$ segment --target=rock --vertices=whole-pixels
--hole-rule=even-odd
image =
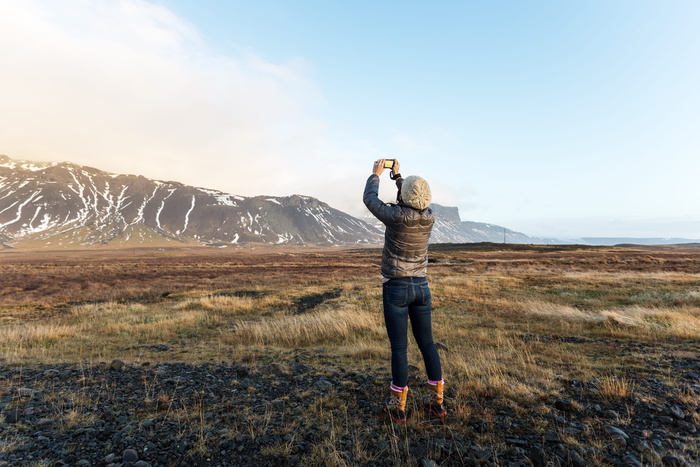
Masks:
[[[44,429],[53,425],[56,423],[54,419],[48,418],[42,418],[37,421],[35,425],[39,428]]]
[[[676,419],[683,420],[686,416],[683,410],[677,405],[672,405],[674,406],[670,407],[669,412],[672,416],[676,418]]]
[[[663,415],[659,416],[656,418],[662,423],[666,425],[671,425],[674,423],[674,419],[671,417]]]
[[[526,446],[530,444],[527,440],[525,440],[517,438],[506,438],[505,441],[511,444],[513,444],[519,446]]]
[[[324,378],[321,378],[314,383],[314,386],[323,391],[328,391],[332,389],[333,389],[334,385],[330,382]]]
[[[487,461],[491,458],[492,454],[491,451],[487,450],[474,450],[473,453],[475,458],[479,463],[483,463]]]
[[[574,412],[575,408],[573,404],[569,401],[561,399],[557,399],[554,404],[555,408],[561,411],[568,412]]]
[[[588,465],[587,464],[579,454],[575,451],[571,451],[569,454],[569,464],[573,467],[585,467]]]
[[[538,447],[532,447],[529,453],[528,457],[534,467],[545,467],[548,463],[548,457],[545,451]]]
[[[187,379],[181,376],[174,376],[176,377],[168,378],[163,380],[163,384],[169,384],[176,385],[185,384],[187,383]]]
[[[554,421],[561,425],[567,425],[570,423],[569,422],[566,418],[556,414],[552,414],[551,416]]]
[[[697,427],[693,424],[683,420],[676,420],[676,425],[688,432],[694,435],[697,431]]]
[[[690,467],[690,465],[684,460],[680,458],[673,455],[666,455],[662,457],[662,462],[663,466],[672,467]]]
[[[65,364],[24,368],[21,372],[0,366],[0,381],[9,381],[4,390],[0,383],[0,466],[33,465],[40,459],[56,466],[85,464],[109,467],[148,467],[152,465],[301,465],[331,440],[334,444],[334,462],[353,464],[352,452],[366,452],[365,466],[400,465],[407,459],[419,466],[455,465],[524,467],[562,465],[581,467],[597,462],[611,465],[698,466],[696,406],[680,403],[683,389],[635,379],[637,398],[602,403],[599,395],[565,385],[560,392],[543,400],[551,410],[524,417],[512,408],[497,401],[476,401],[468,417],[448,419],[449,431],[428,422],[421,414],[403,426],[383,423],[376,417],[376,408],[389,378],[375,368],[347,368],[323,361],[304,368],[305,350],[297,350],[290,360],[252,359],[244,372],[237,362],[216,364],[156,363],[147,368],[136,364],[125,365],[125,371],[112,371],[109,364]],[[367,430],[350,432],[333,422],[349,417],[360,420]],[[420,411],[421,388],[408,398],[411,415]],[[602,418],[606,409],[624,415],[625,425]],[[477,444],[472,437],[479,431],[487,433],[494,445]],[[260,454],[264,448],[285,445],[289,451],[270,450],[270,454]],[[330,388],[338,393],[326,405],[324,393]],[[192,450],[203,439],[207,440],[207,452]],[[285,429],[289,420],[303,420],[294,430]],[[144,400],[164,401],[144,411]],[[683,411],[683,420],[672,414],[674,405]],[[481,414],[480,403],[489,407],[487,418]],[[197,416],[185,424],[179,414]],[[82,396],[97,403],[83,405]],[[72,415],[85,416],[70,424]]]
[[[303,364],[296,362],[295,362],[293,366],[293,370],[295,374],[305,374],[309,373],[312,369],[312,368]]]
[[[646,441],[637,439],[636,438],[631,440],[630,444],[633,449],[640,453],[646,453],[650,451],[651,449],[649,445]]]
[[[110,409],[105,408],[102,414],[102,418],[106,421],[111,422],[115,420],[116,420],[116,416],[113,411],[109,410]]]
[[[621,447],[626,447],[628,443],[629,437],[625,432],[615,427],[607,424],[604,428],[607,433],[610,434],[612,439],[615,444]]]
[[[122,458],[123,462],[129,462],[134,463],[138,461],[139,457],[137,451],[133,449],[125,449],[122,455]]]
[[[622,430],[616,427],[610,425],[606,425],[604,428],[606,432],[612,435],[620,436],[626,439],[629,439],[629,435]]]
[[[482,418],[478,418],[473,421],[472,425],[471,425],[474,430],[479,433],[486,433],[488,430],[488,422]]]
[[[637,458],[631,455],[626,455],[623,459],[623,460],[626,464],[625,465],[632,467],[642,467],[643,465]]]
[[[11,410],[4,413],[4,421],[9,424],[13,424],[18,422],[21,416],[21,412],[18,410]]]
[[[43,372],[43,376],[48,379],[52,379],[58,377],[60,373],[58,370],[52,369],[48,369]]]
[[[579,432],[580,432],[584,433],[589,431],[590,430],[590,426],[586,423],[582,422],[575,422],[574,425],[578,428]]]
[[[125,367],[125,363],[122,360],[118,359],[114,359],[109,365],[108,369],[114,371],[120,371]]]

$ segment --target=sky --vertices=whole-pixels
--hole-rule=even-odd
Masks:
[[[534,236],[567,239],[587,237],[700,237],[700,86],[700,3],[696,0],[479,1],[261,0],[0,0],[0,154],[31,161],[69,161],[116,173],[131,173],[244,195],[309,195],[356,216],[366,216],[361,193],[376,158],[398,158],[403,176],[420,175],[431,183],[434,203],[458,207],[462,220],[496,224]],[[379,195],[388,202],[396,196],[387,173]]]

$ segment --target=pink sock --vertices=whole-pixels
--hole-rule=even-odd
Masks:
[[[399,387],[393,384],[393,381],[390,386],[391,390],[399,392],[403,392],[403,390],[407,387]]]
[[[444,382],[444,379],[440,379],[442,380],[435,381],[427,380],[428,384],[432,385],[436,385],[441,382]]]

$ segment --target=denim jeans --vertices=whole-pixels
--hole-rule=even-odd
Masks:
[[[437,381],[442,379],[442,372],[440,359],[432,335],[432,299],[430,289],[426,278],[398,278],[389,280],[383,284],[383,297],[384,315],[386,327],[391,346],[391,358],[392,380],[395,385],[401,387],[407,386],[408,382],[407,336],[408,320],[410,319],[413,335],[422,354],[429,380]]]

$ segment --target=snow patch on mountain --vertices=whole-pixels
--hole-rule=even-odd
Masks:
[[[13,160],[0,155],[0,237],[4,244],[32,240],[42,241],[47,245],[86,245],[134,242],[173,241],[223,245],[250,242],[312,244],[371,243],[379,242],[382,234],[371,226],[308,196],[272,197],[258,197],[248,198],[211,189],[191,187],[175,182],[157,181],[134,175],[117,175],[69,163],[33,163]]]

